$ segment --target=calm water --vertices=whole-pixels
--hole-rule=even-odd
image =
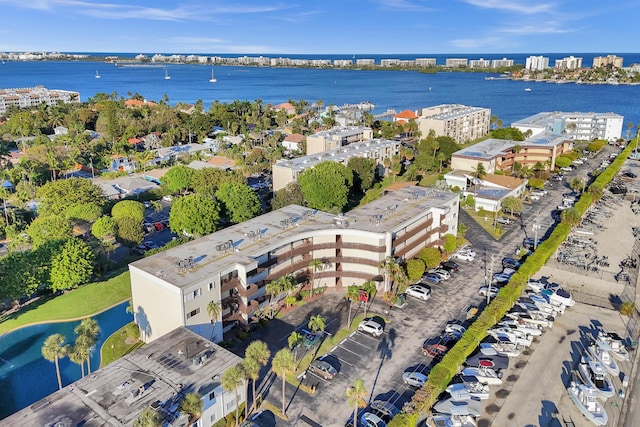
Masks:
[[[44,359],[41,354],[41,349],[45,339],[52,334],[61,333],[67,338],[67,343],[72,343],[75,339],[74,329],[81,321],[54,323],[25,327],[0,337],[0,408],[0,419],[5,417],[33,403],[58,390],[55,364]],[[100,349],[105,339],[126,324],[133,320],[133,315],[126,312],[128,301],[93,317],[98,323],[101,332],[91,358],[91,371],[97,370],[100,365]],[[81,378],[80,366],[73,363],[68,358],[64,358],[59,361],[63,386],[67,385]]]
[[[220,66],[215,66],[216,83],[209,83],[212,67],[200,65],[176,65],[140,67],[119,67],[102,62],[6,62],[0,66],[0,87],[26,87],[41,85],[51,89],[79,90],[83,102],[98,93],[116,93],[121,96],[138,93],[150,100],[160,101],[166,93],[171,105],[202,100],[207,109],[215,99],[224,102],[261,99],[265,103],[275,104],[291,99],[304,99],[311,102],[322,99],[325,105],[371,101],[377,105],[376,113],[390,108],[400,111],[406,109],[413,110],[442,103],[458,103],[489,108],[506,124],[541,111],[577,111],[614,112],[625,116],[625,122],[640,123],[640,86],[587,85],[534,83],[505,80],[488,81],[483,78],[495,74],[481,73],[443,72],[435,74],[423,74],[412,71],[368,71],[325,69],[296,69]],[[586,63],[590,64],[592,56],[584,55]],[[625,54],[625,64],[629,63],[630,54]],[[165,81],[165,67],[171,78]],[[95,79],[96,69],[102,78]],[[532,91],[524,92],[525,87],[531,87]]]

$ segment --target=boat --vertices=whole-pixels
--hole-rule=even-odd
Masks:
[[[503,328],[494,328],[487,331],[488,335],[494,337],[497,341],[506,342],[510,343],[518,347],[518,346],[529,347],[532,343],[531,337],[524,334],[516,333],[510,330]]]
[[[165,74],[164,79],[167,80],[171,79],[171,78],[168,73],[168,71],[169,70],[165,69]]]
[[[500,355],[510,357],[518,357],[521,352],[514,343],[498,341],[494,343],[480,343],[480,350],[482,354],[489,355]]]
[[[529,92],[533,90],[529,87],[526,87],[524,90],[527,92]]]
[[[499,322],[498,326],[510,329],[511,330],[520,331],[527,335],[532,336],[541,336],[542,332],[540,328],[536,325],[530,325],[520,321],[512,319],[507,319]]]
[[[591,386],[574,381],[573,380],[567,389],[569,396],[581,413],[592,423],[597,426],[605,426],[608,421],[608,415],[603,405],[598,401],[596,392]]]
[[[431,427],[478,427],[474,417],[467,415],[436,414],[428,417],[426,421],[426,426]]]
[[[481,400],[485,400],[490,397],[488,385],[480,383],[475,377],[470,377],[462,376],[462,382],[450,384],[445,390],[451,395],[451,397],[457,400],[464,400],[464,397],[467,396],[472,399]]]
[[[102,77],[100,76],[98,70],[96,70],[95,78],[96,78],[98,79]]]
[[[486,367],[491,368],[497,371],[507,369],[509,365],[509,358],[506,356],[496,354],[492,355],[488,355],[482,352],[483,351],[479,351],[474,354],[470,356],[465,360],[464,365],[472,367]]]
[[[609,352],[595,341],[592,341],[587,348],[588,353],[595,359],[600,362],[606,371],[613,376],[617,376],[620,372],[619,367],[617,363],[611,356]]]
[[[614,395],[614,389],[606,371],[601,363],[585,354],[582,357],[578,367],[578,372],[582,380],[587,385],[593,388],[599,397],[606,400]]]
[[[214,75],[214,71],[212,66],[211,75],[211,79],[209,79],[209,82],[213,83],[217,82],[217,80]]]
[[[439,413],[453,415],[464,415],[477,417],[482,414],[481,402],[478,400],[469,399],[465,400],[455,400],[452,398],[441,400],[434,405],[433,409]]]
[[[483,367],[465,367],[462,371],[462,375],[469,376],[475,376],[480,383],[490,385],[498,385],[502,384],[502,375],[491,368]]]
[[[596,343],[608,351],[615,358],[621,361],[626,361],[630,360],[630,355],[624,344],[624,340],[616,333],[603,331],[599,331],[596,335]]]
[[[571,307],[575,305],[575,301],[569,292],[563,289],[557,284],[547,284],[545,287],[540,293],[552,303],[562,304],[567,307]]]
[[[532,310],[526,311],[527,310],[519,311],[521,307],[514,307],[511,312],[507,313],[506,316],[517,321],[521,321],[525,323],[525,324],[536,325],[543,328],[552,328],[553,324],[553,320],[552,316],[545,314],[539,311]]]

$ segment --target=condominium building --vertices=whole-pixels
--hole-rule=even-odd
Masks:
[[[312,168],[319,163],[325,161],[334,161],[342,163],[346,165],[349,159],[353,157],[362,157],[374,159],[379,166],[376,172],[380,175],[383,173],[383,163],[385,158],[390,158],[399,152],[401,141],[378,139],[371,139],[365,141],[354,143],[319,153],[305,156],[288,160],[279,160],[272,166],[273,186],[274,192],[284,187],[291,182],[297,181],[299,175],[308,168]],[[309,136],[306,143],[309,144]]]
[[[0,115],[5,114],[8,108],[12,106],[20,108],[25,108],[37,106],[43,103],[50,106],[55,105],[60,101],[66,104],[80,102],[80,96],[79,92],[54,89],[50,90],[42,86],[36,86],[28,88],[14,88],[0,89]]]
[[[380,62],[381,67],[392,67],[399,66],[400,62],[400,59],[396,59],[398,58],[394,59],[382,59]]]
[[[349,60],[345,59],[337,59],[333,61],[333,65],[339,67],[349,67],[353,65],[353,62],[350,58]]]
[[[603,67],[610,65],[617,68],[623,68],[623,57],[619,57],[615,55],[608,55],[606,56],[600,56],[594,57],[593,62],[593,68]]]
[[[468,62],[468,58],[446,58],[445,62],[445,66],[449,68],[452,68],[467,67]]]
[[[444,104],[423,109],[417,121],[419,129],[424,136],[428,135],[430,130],[434,130],[437,136],[449,136],[456,140],[457,143],[462,143],[479,138],[487,135],[489,131],[491,114],[491,110],[487,108],[477,107],[473,107],[457,104]]]
[[[556,136],[562,135],[566,138],[570,138],[574,140],[591,141],[595,139],[601,139],[613,142],[621,137],[624,117],[620,115],[610,112],[605,113],[583,112],[541,112],[529,117],[513,122],[511,126],[519,129],[524,133],[529,132],[531,136],[543,134],[548,134]]]
[[[371,128],[362,126],[346,126],[342,127],[335,127],[325,131],[321,131],[307,136],[306,154],[311,155],[335,149],[357,142],[369,140],[373,139],[373,131]]]
[[[469,67],[472,68],[490,68],[491,62],[490,60],[486,60],[482,58],[475,60],[469,60]]]
[[[582,62],[583,58],[579,57],[570,56],[564,58],[555,60],[555,68],[560,69],[564,69],[573,70],[582,68]]]
[[[492,68],[508,67],[512,67],[514,64],[514,60],[512,59],[503,58],[501,59],[495,59],[491,61]]]
[[[415,62],[417,66],[422,67],[435,67],[436,65],[436,58],[416,58]]]
[[[374,66],[375,64],[375,59],[365,58],[359,58],[361,59],[356,59],[356,65],[361,66]]]
[[[235,391],[227,391],[222,387],[221,380],[223,372],[243,361],[240,357],[183,327],[178,327],[149,343],[33,404],[2,420],[3,425],[12,426],[132,426],[144,410],[150,408],[157,412],[167,426],[189,426],[189,414],[179,410],[180,403],[187,393],[196,393],[203,403],[201,417],[193,426],[211,426],[233,411],[246,400],[244,385],[240,385]]]
[[[474,171],[480,162],[487,173],[493,173],[497,171],[510,171],[516,162],[524,166],[532,167],[538,163],[542,164],[546,168],[554,164],[557,157],[573,150],[573,141],[563,136],[540,135],[521,141],[505,140],[490,138],[456,152],[452,154],[451,166],[452,170]]]
[[[457,234],[459,198],[457,194],[413,186],[406,186],[344,214],[338,215],[293,205],[282,208],[135,262],[129,265],[135,321],[143,332],[143,340],[150,342],[181,325],[216,342],[222,338],[223,327],[230,328],[239,323],[248,324],[285,297],[286,293],[269,297],[265,288],[272,280],[291,274],[301,286],[311,282],[314,288],[325,287],[343,290],[350,285],[359,285],[366,281],[375,281],[380,293],[391,288],[379,266],[388,257],[407,259],[415,256],[424,247],[444,244],[444,234]],[[222,321],[212,318],[206,309],[211,302],[220,304]],[[322,264],[321,271],[310,271],[310,261],[318,259]]]
[[[533,70],[540,71],[545,69],[549,67],[549,58],[542,56],[530,56],[526,58],[525,68],[529,70]]]

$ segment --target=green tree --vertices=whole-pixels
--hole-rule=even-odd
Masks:
[[[360,291],[358,287],[354,285],[351,285],[347,287],[347,291],[346,292],[345,297],[349,302],[349,306],[348,319],[347,328],[351,328],[351,319],[352,321],[351,314],[353,301],[359,300],[360,298]]]
[[[509,196],[502,199],[501,204],[502,208],[508,210],[511,216],[515,213],[521,213],[523,209],[523,205],[521,200],[517,197]]]
[[[91,366],[90,359],[92,348],[97,342],[100,331],[99,325],[95,319],[91,318],[86,318],[81,321],[81,323],[73,330],[78,337],[76,341],[76,346],[79,340],[86,348],[87,352],[85,358],[87,362],[87,373],[91,374]]]
[[[132,248],[140,244],[144,238],[144,232],[141,222],[133,218],[127,217],[123,217],[116,221],[117,225],[116,229],[117,229],[116,239],[125,246]]]
[[[452,234],[448,233],[444,235],[445,242],[443,246],[444,251],[447,253],[451,253],[455,251],[457,247],[456,238],[456,236]]]
[[[398,285],[406,279],[404,272],[400,264],[392,257],[386,257],[384,261],[380,264],[379,269],[384,273],[385,277],[385,291],[392,291],[395,287],[397,291]]]
[[[68,208],[65,213],[66,217],[70,220],[76,222],[83,222],[92,223],[98,219],[102,214],[102,207],[94,203],[88,203],[81,205],[75,205]]]
[[[189,414],[189,423],[190,425],[196,422],[201,417],[203,408],[203,402],[200,396],[196,393],[191,392],[186,394],[180,402],[179,407],[180,411]]]
[[[495,129],[490,132],[492,137],[498,139],[517,141],[524,141],[525,139],[524,134],[520,130],[516,128],[509,127],[507,128],[503,128]]]
[[[586,180],[585,182],[584,178],[579,177],[575,177],[570,181],[569,185],[572,190],[576,192],[582,192],[584,189],[586,185]]]
[[[326,325],[325,322],[325,318],[322,316],[318,314],[319,315],[315,315],[311,316],[307,326],[308,326],[312,333],[324,331]]]
[[[227,369],[222,376],[221,383],[224,390],[228,392],[234,392],[235,396],[235,423],[236,427],[238,427],[239,416],[238,415],[239,407],[239,403],[238,388],[244,385],[244,375],[241,364],[239,364]]]
[[[246,400],[245,409],[245,420],[249,413],[248,397],[249,395],[249,380],[251,380],[253,387],[253,400],[255,403],[255,383],[259,378],[261,366],[257,360],[250,358],[245,358],[241,363],[242,367],[242,371],[245,377],[245,396],[247,396]]]
[[[169,218],[170,222],[170,228],[174,233],[195,236],[203,236],[215,232],[217,228],[218,221],[220,217],[220,204],[209,196],[198,194],[197,193],[178,198],[173,203]]]
[[[98,239],[102,241],[108,241],[114,239],[116,235],[117,231],[117,226],[116,222],[112,217],[108,216],[102,216],[95,221],[92,226],[91,231],[92,235]]]
[[[161,179],[161,185],[172,193],[181,193],[192,187],[191,186],[191,181],[194,171],[192,168],[184,165],[179,165],[171,167]]]
[[[221,303],[220,301],[210,301],[207,305],[207,313],[211,319],[212,323],[213,323],[217,322],[219,317],[222,312],[222,308]]]
[[[67,347],[67,354],[71,361],[81,367],[81,374],[82,378],[85,376],[84,363],[87,358],[90,354],[90,346],[86,337],[79,337],[76,341],[73,346]]]
[[[423,260],[427,268],[433,268],[439,265],[442,259],[442,255],[438,247],[424,247],[419,253],[418,257]]]
[[[556,158],[556,160],[555,164],[556,168],[561,168],[570,166],[572,161],[571,158],[567,157],[568,156],[561,155]]]
[[[353,174],[351,170],[340,163],[329,161],[325,161],[318,164],[314,167],[306,170],[300,174],[298,181],[305,199],[309,207],[327,211],[341,211],[348,201],[347,196],[352,185],[353,179]]]
[[[224,205],[224,209],[231,222],[238,223],[246,221],[260,214],[261,210],[260,200],[256,194],[248,185],[233,183],[225,183],[220,186],[216,193],[216,198]]]
[[[50,215],[46,216],[40,216],[31,223],[26,232],[30,239],[34,248],[36,248],[50,241],[61,240],[65,240],[72,237],[72,227],[68,220],[58,215]]]
[[[353,171],[353,181],[354,191],[360,191],[364,192],[373,186],[375,178],[376,163],[374,159],[362,157],[352,157],[348,160],[347,167]]]
[[[531,188],[542,189],[544,188],[544,180],[543,180],[539,178],[531,177],[533,178],[529,178],[527,186]]]
[[[634,313],[636,308],[634,303],[631,301],[627,301],[623,303],[622,303],[619,310],[620,314],[627,317],[632,317]]]
[[[323,270],[324,266],[322,259],[317,258],[313,258],[309,263],[309,270],[310,268],[312,274],[311,285],[310,293],[309,298],[313,298],[313,294],[315,279],[315,273],[319,271]]]
[[[594,200],[599,200],[602,198],[603,194],[603,188],[601,184],[597,183],[593,183],[589,186],[588,191],[588,193],[592,196]]]
[[[483,163],[479,162],[475,165],[477,166],[473,168],[474,170],[473,176],[476,178],[476,182],[480,180],[483,180],[487,174],[486,170]]]
[[[45,339],[41,352],[44,358],[49,361],[55,363],[56,372],[59,388],[62,389],[62,382],[59,367],[59,359],[67,355],[67,349],[64,345],[66,338],[61,334],[53,334]]]
[[[407,260],[406,265],[407,274],[408,278],[412,281],[416,281],[421,278],[424,273],[425,269],[425,265],[424,261],[418,258],[414,258]]]
[[[366,398],[369,393],[366,389],[364,384],[364,380],[358,378],[355,381],[354,385],[346,389],[346,397],[348,398],[350,406],[353,407],[353,420],[354,426],[358,426],[357,419],[357,413],[359,408],[363,408],[367,405]]]
[[[288,347],[289,349],[294,351],[294,359],[297,360],[297,351],[300,345],[302,345],[304,341],[304,336],[296,331],[294,331],[289,335],[288,340]]]
[[[282,379],[282,411],[283,415],[286,415],[286,408],[285,404],[286,400],[286,375],[294,370],[295,366],[295,362],[294,357],[290,350],[285,347],[277,352],[272,361],[272,370],[278,377]]]
[[[304,206],[304,197],[300,185],[297,181],[287,184],[287,186],[276,191],[273,198],[271,202],[272,209],[275,210],[293,204],[297,205]]]
[[[131,218],[141,223],[143,222],[145,215],[145,208],[143,203],[137,201],[129,200],[123,200],[116,203],[113,207],[111,211],[111,216],[117,221],[122,218]]]
[[[140,415],[135,419],[133,423],[134,427],[161,427],[163,424],[163,418],[160,413],[156,411],[150,407],[145,407],[142,411]]]
[[[259,365],[266,366],[268,363],[271,356],[271,353],[267,345],[263,341],[258,340],[251,342],[245,351],[245,358],[255,360]],[[255,380],[258,380],[252,378],[253,394],[253,406],[255,410],[256,405],[259,400],[256,394],[256,387]]]
[[[579,212],[574,208],[572,207],[563,211],[562,210],[561,219],[562,224],[566,224],[574,226],[579,224],[581,220],[581,216]]]
[[[89,281],[93,275],[95,255],[91,248],[81,240],[72,238],[65,243],[60,252],[51,260],[51,289],[55,292],[64,290],[75,289],[80,285]]]
[[[72,178],[48,182],[37,190],[37,198],[39,202],[38,212],[42,217],[51,214],[59,214],[66,216],[67,209],[77,206],[89,204],[97,205],[102,208],[106,201],[104,194],[101,188],[93,184],[90,180],[82,178]]]

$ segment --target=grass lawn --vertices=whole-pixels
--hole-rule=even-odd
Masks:
[[[128,342],[132,340],[127,340],[127,334],[126,332],[127,324],[112,334],[104,343],[101,349],[101,368],[118,359],[136,349],[141,347],[144,343],[141,339],[133,342]]]
[[[485,230],[491,235],[494,239],[499,240],[505,232],[504,228],[499,224],[494,228],[493,221],[493,213],[489,212],[486,213],[488,216],[481,215],[477,212],[472,209],[465,209],[465,212],[470,216]]]
[[[77,289],[56,297],[50,297],[34,302],[5,318],[0,319],[0,334],[8,332],[19,327],[34,323],[42,322],[61,321],[86,317],[94,314],[123,301],[131,298],[130,278],[128,270],[105,281],[91,283],[82,286]]]

